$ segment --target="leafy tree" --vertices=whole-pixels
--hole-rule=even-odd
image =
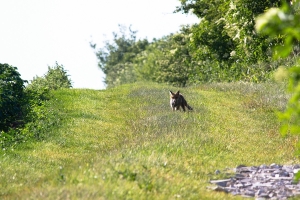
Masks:
[[[182,28],[180,32],[172,35],[168,38],[168,45],[165,46],[168,48],[163,49],[161,58],[157,60],[159,74],[156,75],[156,80],[159,82],[165,82],[177,86],[187,86],[191,74],[193,74],[194,69],[192,63],[192,53],[190,43],[190,30],[189,26]]]
[[[21,79],[21,77],[17,70],[17,68],[12,66],[8,64],[0,64],[0,131],[7,131],[11,128],[17,126],[21,123],[22,118],[24,114],[23,111],[23,105],[25,104],[24,95],[24,84],[26,81]]]
[[[148,81],[159,82],[158,77],[161,74],[160,69],[160,63],[163,62],[164,58],[164,51],[165,51],[170,48],[169,47],[169,37],[163,37],[160,39],[154,39],[154,41],[147,46],[145,50],[136,55],[134,62],[135,69],[137,81]]]
[[[198,53],[202,54],[204,53],[206,58],[208,55],[211,59],[215,59],[220,61],[225,60],[229,60],[230,54],[234,47],[234,43],[232,39],[225,30],[225,26],[226,24],[224,18],[223,18],[228,9],[228,1],[223,1],[219,0],[209,1],[198,0],[194,1],[188,0],[181,0],[181,7],[177,7],[177,12],[181,11],[185,13],[191,12],[201,19],[201,21],[198,26],[193,26],[193,31],[191,44],[196,48],[205,48],[205,51],[198,51]]]
[[[150,43],[146,40],[136,40],[136,31],[128,30],[123,26],[119,26],[121,33],[113,33],[114,37],[113,42],[106,42],[104,47],[99,49],[96,53],[99,62],[99,66],[106,75],[105,82],[109,88],[120,84],[133,82],[143,80],[167,83],[178,86],[185,86],[192,83],[219,81],[235,81],[239,80],[259,82],[267,80],[274,69],[278,67],[281,61],[271,61],[272,47],[279,44],[283,44],[283,36],[278,36],[271,39],[264,35],[257,34],[254,21],[256,17],[270,7],[282,5],[280,0],[260,0],[256,1],[244,0],[234,0],[230,1],[222,0],[180,0],[181,6],[177,7],[175,12],[192,13],[199,17],[200,23],[189,26],[184,26],[179,32],[154,40]],[[91,47],[96,48],[96,44],[91,44]]]
[[[120,33],[113,33],[113,42],[108,42],[110,41],[105,42],[105,46],[97,51],[96,55],[99,61],[98,65],[105,74],[106,75],[105,80],[107,87],[111,87],[122,84],[127,83],[135,82],[137,80],[136,73],[134,67],[134,60],[139,53],[146,49],[149,43],[147,39],[141,40],[136,40],[136,35],[137,31],[133,31],[130,26],[128,35],[126,29],[127,27],[119,25]],[[96,48],[96,44],[91,44],[91,48]]]
[[[267,9],[271,7],[275,7],[280,6],[281,0],[262,0],[258,1],[244,0],[236,0],[230,2],[229,6],[224,18],[226,24],[225,29],[228,34],[233,39],[236,44],[236,54],[239,55],[238,59],[243,60],[248,63],[256,63],[260,61],[268,61],[271,56],[271,50],[274,45],[281,41],[276,38],[271,41],[266,37],[262,35],[257,34],[254,26],[256,17]]]
[[[137,76],[139,80],[143,80],[168,83],[173,85],[180,86],[186,86],[191,76],[194,72],[192,61],[192,48],[190,45],[190,35],[191,31],[189,26],[183,26],[180,32],[166,36],[149,44],[145,51],[141,52],[135,59]]]
[[[198,64],[197,70],[199,81],[224,81],[244,80],[259,81],[264,80],[265,75],[268,76],[269,72],[277,68],[272,64],[263,64],[271,61],[271,50],[274,45],[282,43],[279,37],[271,40],[263,35],[258,35],[254,27],[254,18],[268,8],[280,5],[281,0],[260,0],[256,1],[246,0],[234,0],[230,1],[222,0],[215,0],[211,1],[205,0],[180,0],[181,6],[177,7],[176,12],[191,13],[195,14],[201,21],[198,25],[192,27],[192,33],[191,43],[196,53],[193,61]]]

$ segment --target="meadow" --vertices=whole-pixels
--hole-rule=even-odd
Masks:
[[[0,199],[190,199],[242,199],[242,197],[208,190],[209,180],[226,177],[224,170],[243,164],[249,166],[274,163],[283,164],[293,164],[300,163],[296,148],[300,138],[294,135],[281,136],[279,130],[281,125],[276,114],[284,110],[288,98],[284,85],[272,83],[256,84],[240,82],[236,83],[214,83],[182,88],[180,90],[194,110],[189,112],[173,112],[169,105],[169,90],[176,91],[179,89],[167,85],[148,83],[129,84],[106,90],[64,89],[53,91],[49,109],[55,110],[59,123],[55,123],[40,141],[28,141],[1,151],[0,167],[1,171]],[[215,170],[221,170],[220,174],[216,175]]]

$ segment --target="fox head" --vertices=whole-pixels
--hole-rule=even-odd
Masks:
[[[172,107],[175,107],[179,105],[181,103],[179,102],[178,101],[178,100],[180,96],[180,94],[178,90],[176,93],[174,93],[171,91],[169,91],[170,95],[170,103]]]

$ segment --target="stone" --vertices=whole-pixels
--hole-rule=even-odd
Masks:
[[[234,169],[226,169],[236,173],[229,178],[221,180],[211,180],[210,183],[218,186],[216,187],[210,188],[216,191],[221,191],[235,195],[240,195],[244,197],[254,197],[257,199],[286,199],[291,197],[300,196],[300,186],[299,182],[295,182],[294,178],[296,173],[300,170],[300,165],[281,165],[274,163],[268,166],[264,165],[248,167],[244,165],[240,165]]]

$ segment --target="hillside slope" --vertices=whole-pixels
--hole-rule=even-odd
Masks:
[[[237,83],[204,85],[180,89],[188,102],[195,110],[190,112],[172,112],[169,103],[169,90],[175,91],[178,89],[157,84],[146,84],[140,83],[102,91],[77,89],[59,90],[54,93],[58,108],[64,117],[61,126],[55,127],[46,140],[33,143],[25,143],[14,149],[7,150],[2,152],[0,165],[1,173],[0,199],[173,199],[177,198],[188,199],[237,199],[242,198],[207,190],[209,179],[220,178],[225,174],[215,175],[215,171],[235,167],[240,164],[249,165],[256,165],[276,163],[300,163],[295,154],[295,144],[299,141],[297,136],[281,137],[278,130],[279,126],[275,111],[284,108],[286,98],[280,86],[265,84],[261,85]]]

